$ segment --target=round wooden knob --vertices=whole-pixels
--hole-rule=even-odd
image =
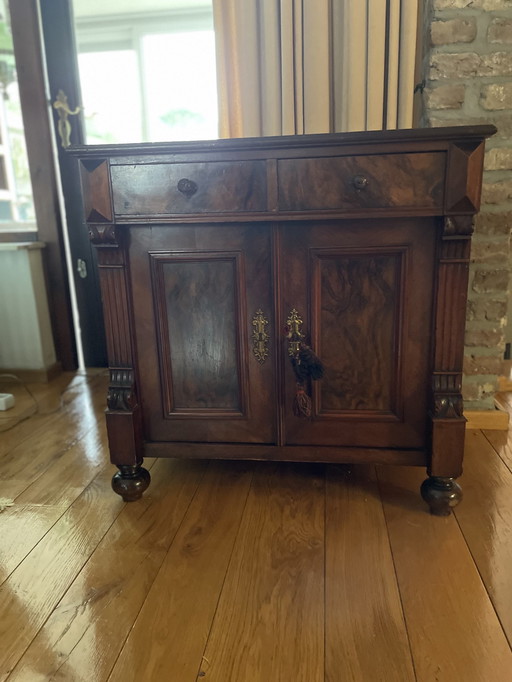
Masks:
[[[178,191],[188,197],[189,197],[196,193],[198,189],[197,184],[192,180],[185,178],[179,180],[177,187]]]
[[[366,188],[368,184],[368,180],[365,176],[361,175],[355,175],[353,178],[352,182],[354,186],[357,190],[361,190]]]

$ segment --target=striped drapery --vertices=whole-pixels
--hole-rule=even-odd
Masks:
[[[418,0],[213,0],[216,43],[221,137],[234,137],[405,128],[412,126],[414,82],[418,16]]]

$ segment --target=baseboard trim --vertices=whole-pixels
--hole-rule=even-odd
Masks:
[[[48,368],[39,370],[22,369],[0,368],[0,375],[12,375],[24,383],[48,383],[54,379],[62,373],[62,367],[60,361]],[[0,380],[4,383],[8,383],[10,378],[6,377],[1,379]]]
[[[469,429],[508,430],[510,414],[504,411],[495,409],[496,410],[466,411],[463,413],[467,420],[466,428]]]

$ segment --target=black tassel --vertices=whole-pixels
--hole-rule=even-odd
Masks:
[[[310,347],[301,343],[298,357],[301,365],[307,368],[308,376],[313,380],[318,380],[322,378],[324,374],[324,367],[320,359],[313,351]]]
[[[322,362],[308,345],[301,343],[297,354],[290,358],[296,379],[297,385],[296,392],[293,404],[293,412],[296,417],[310,417],[312,413],[312,402],[310,396],[306,393],[305,385],[311,380],[317,380],[322,378],[324,374],[324,368]]]
[[[301,343],[297,355],[291,358],[291,360],[295,375],[298,383],[304,383],[307,379],[317,380],[322,378],[324,374],[324,368],[322,362],[309,346]]]

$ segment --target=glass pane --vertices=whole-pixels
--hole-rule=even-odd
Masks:
[[[143,134],[138,66],[136,50],[114,50],[83,53],[78,56],[80,79],[86,126],[87,144],[135,142],[144,141]]]
[[[218,137],[217,126],[217,100],[214,32],[210,30],[178,33],[152,34],[144,36],[142,43],[144,86],[146,101],[147,129],[148,141],[209,139]]]
[[[36,227],[31,184],[20,103],[9,18],[4,0],[0,0],[0,151],[1,183],[0,231],[34,231]]]

